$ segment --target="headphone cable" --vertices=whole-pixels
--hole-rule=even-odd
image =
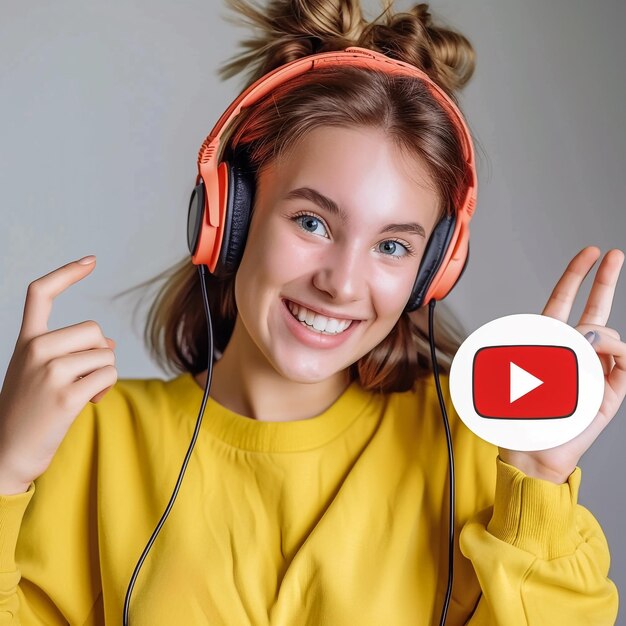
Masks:
[[[123,611],[123,626],[129,626],[129,611],[131,594],[140,569],[148,553],[167,518],[177,496],[190,458],[198,436],[207,400],[212,378],[213,342],[212,323],[205,281],[207,274],[207,269],[205,265],[199,264],[198,269],[203,298],[203,303],[207,320],[208,342],[208,372],[201,406],[192,439],[179,474],[175,487],[169,502],[157,526],[153,532],[132,574],[126,594]]]
[[[431,299],[429,303],[429,341],[430,345],[433,374],[435,381],[446,434],[450,472],[449,473],[449,493],[450,497],[449,506],[449,540],[448,563],[448,578],[446,594],[442,610],[440,621],[440,626],[444,626],[449,604],[451,594],[453,579],[454,535],[454,512],[455,494],[454,461],[453,447],[451,437],[447,414],[439,379],[439,371],[435,353],[434,323],[433,318],[434,310],[436,303],[436,299]]]

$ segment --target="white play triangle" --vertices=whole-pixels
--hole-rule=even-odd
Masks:
[[[545,382],[534,376],[511,361],[510,364],[510,403],[512,403],[544,383]]]

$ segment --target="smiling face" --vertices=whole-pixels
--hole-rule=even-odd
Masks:
[[[422,163],[403,155],[380,129],[322,127],[309,132],[282,162],[275,162],[260,173],[248,238],[235,283],[238,318],[235,331],[225,351],[238,350],[255,360],[267,361],[279,375],[295,382],[318,382],[339,374],[381,342],[392,330],[408,300],[429,237],[438,214],[438,197]]]

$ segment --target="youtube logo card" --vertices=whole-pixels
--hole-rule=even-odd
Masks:
[[[462,421],[477,435],[493,444],[514,450],[539,450],[554,447],[572,439],[585,429],[595,417],[601,405],[604,392],[604,377],[601,362],[591,344],[574,328],[556,319],[537,314],[519,314],[499,318],[480,327],[463,342],[452,362],[449,380],[451,398],[455,409]]]
[[[576,354],[571,348],[562,346],[524,345],[490,346],[479,349],[474,356],[472,376],[474,408],[479,416],[486,418],[511,419],[552,419],[570,417],[575,411],[578,400],[578,368]]]

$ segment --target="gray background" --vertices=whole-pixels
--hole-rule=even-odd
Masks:
[[[87,254],[97,254],[97,266],[92,274],[56,299],[49,323],[50,330],[94,318],[115,341],[120,378],[166,377],[149,359],[140,337],[146,306],[131,323],[133,299],[110,300],[111,295],[169,267],[187,253],[185,234],[187,203],[195,178],[197,149],[222,112],[240,91],[242,76],[220,83],[216,68],[235,52],[238,40],[250,34],[221,18],[227,13],[222,2],[145,0],[30,2],[0,3],[0,186],[2,193],[0,243],[0,375],[3,379],[20,325],[27,283],[59,266]],[[461,104],[479,145],[479,203],[472,225],[472,259],[459,285],[446,301],[470,331],[497,317],[515,313],[539,313],[570,259],[585,245],[626,250],[626,124],[624,120],[626,49],[623,43],[626,13],[624,0],[600,0],[592,4],[578,0],[448,0],[431,2],[431,11],[465,33],[477,49],[477,73],[461,96]],[[610,575],[625,596],[626,589],[625,494],[620,458],[626,441],[626,411],[623,407],[580,462],[583,474],[579,500],[597,517],[608,539],[612,557]],[[626,284],[619,280],[609,324],[626,338]],[[568,323],[577,325],[597,264],[585,281]],[[379,5],[370,0],[363,6],[369,20]],[[396,10],[410,8],[409,2],[397,2]],[[626,624],[624,610],[618,624]]]

